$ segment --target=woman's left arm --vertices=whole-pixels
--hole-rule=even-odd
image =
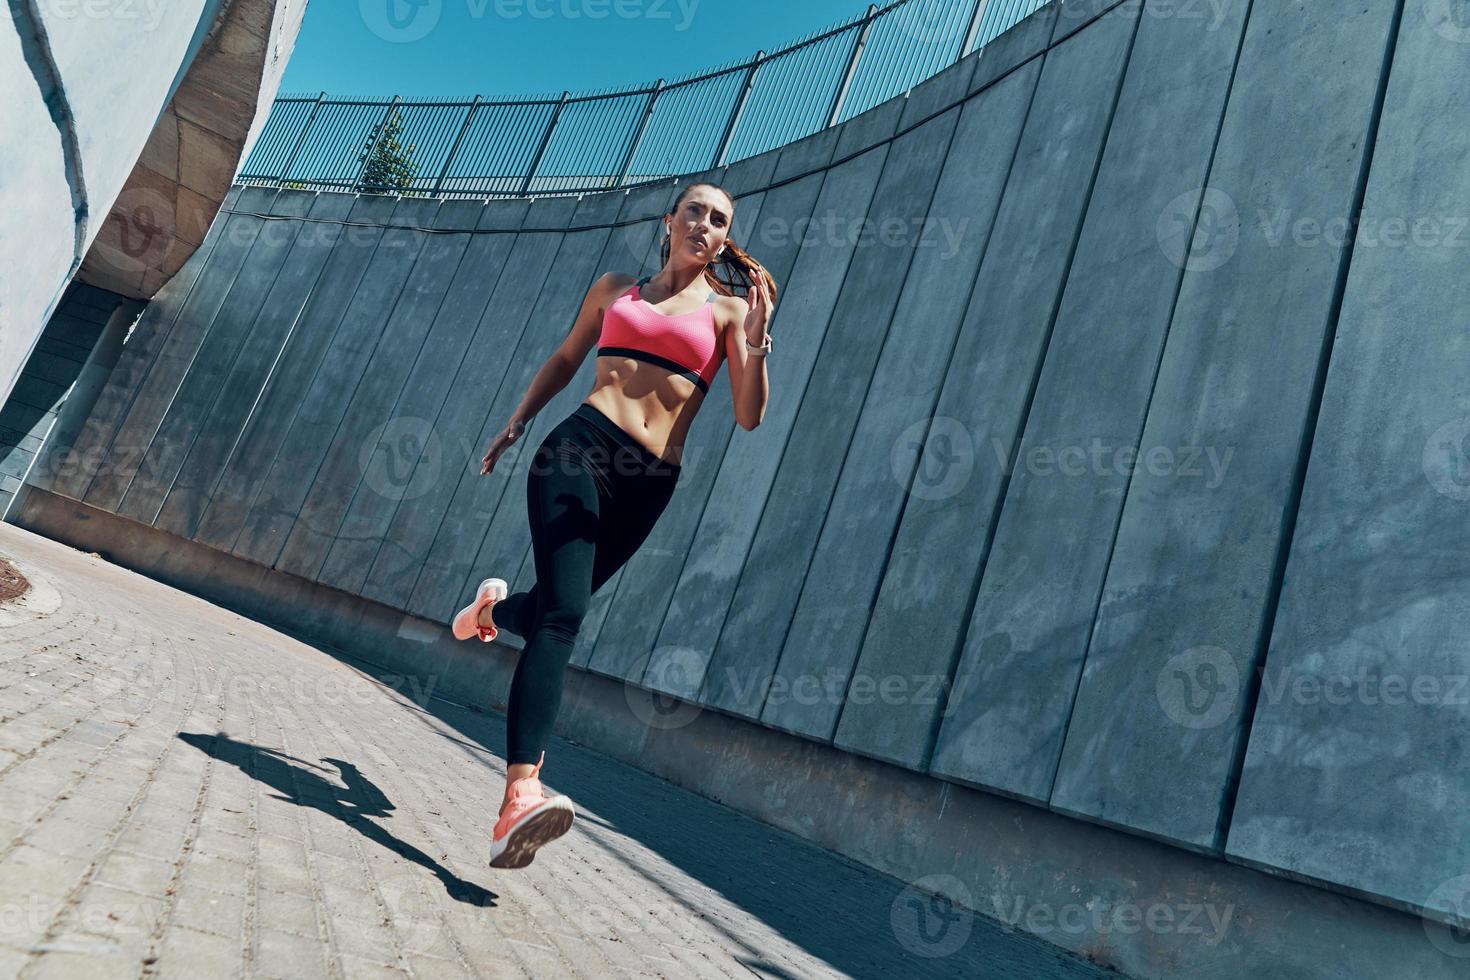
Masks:
[[[768,402],[769,386],[765,353],[755,352],[749,349],[770,346],[768,326],[772,313],[763,279],[758,276],[749,294],[750,300],[736,298],[743,313],[733,328],[725,330],[726,352],[732,388],[735,419],[744,430],[751,431],[762,423]]]

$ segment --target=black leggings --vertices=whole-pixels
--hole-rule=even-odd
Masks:
[[[527,504],[537,582],[528,591],[511,594],[495,605],[492,616],[497,625],[527,639],[513,676],[507,706],[507,763],[535,764],[549,737],[561,702],[564,674],[593,594],[624,564],[644,541],[673,494],[682,467],[658,458],[594,406],[584,403],[553,428],[535,450],[527,480]]]

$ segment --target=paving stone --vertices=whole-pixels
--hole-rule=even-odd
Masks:
[[[389,685],[373,685],[366,696],[327,701],[295,695],[362,678],[359,666],[145,578],[0,522],[0,553],[59,589],[61,621],[84,607],[110,610],[87,630],[11,631],[6,644],[27,643],[38,675],[46,669],[46,645],[81,673],[73,705],[44,704],[11,723],[13,752],[47,749],[0,772],[4,825],[24,836],[0,844],[0,906],[22,914],[0,916],[0,976],[208,978],[223,977],[721,977],[958,976],[1093,977],[1098,969],[981,917],[963,949],[945,958],[917,958],[892,925],[893,902],[904,884],[618,762],[558,739],[547,751],[548,788],[573,796],[580,814],[572,830],[523,870],[489,869],[487,838],[502,788],[504,718],[432,699],[422,706]],[[110,721],[115,688],[96,676],[135,676],[145,666],[159,683],[126,700],[131,726]],[[31,689],[0,680],[0,718],[14,717]]]

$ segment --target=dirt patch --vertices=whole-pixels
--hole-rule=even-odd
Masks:
[[[14,600],[24,595],[30,589],[30,582],[6,559],[0,556],[0,603]]]

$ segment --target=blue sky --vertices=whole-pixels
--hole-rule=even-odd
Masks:
[[[867,10],[868,3],[857,0],[575,0],[312,0],[281,86],[282,93],[326,91],[329,96],[490,97],[621,88],[663,77],[670,79],[750,57],[759,49],[771,50]]]

